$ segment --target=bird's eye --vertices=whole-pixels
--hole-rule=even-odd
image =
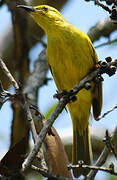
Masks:
[[[48,11],[49,10],[48,7],[44,7],[42,8],[44,11]]]

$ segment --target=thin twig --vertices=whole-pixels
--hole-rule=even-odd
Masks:
[[[18,101],[19,99],[20,101],[25,112],[26,112],[26,116],[30,126],[32,134],[34,141],[35,143],[37,136],[37,135],[33,120],[30,110],[28,102],[27,102],[25,97],[21,91],[21,88],[20,90],[19,86],[13,77],[10,72],[1,58],[0,59],[0,66],[4,72],[11,82],[16,90],[16,95],[18,95],[14,97],[18,97]]]
[[[39,88],[48,82],[47,75],[48,70],[49,68],[47,63],[46,54],[46,49],[44,49],[40,54],[38,58],[36,60],[34,64],[34,69],[32,73],[31,73],[27,79],[26,83],[23,90],[23,93],[26,94],[29,103],[34,105],[37,107],[37,103]],[[43,125],[41,116],[37,115],[34,111],[33,112],[30,105],[30,107],[31,113],[34,120],[35,125],[37,133],[38,135],[40,131],[41,130]],[[37,157],[40,158],[39,164],[43,169],[47,169],[47,166],[44,155],[43,148],[40,148],[40,152],[39,150]],[[46,152],[46,149],[45,150]]]
[[[104,141],[107,147],[108,148],[109,148],[111,152],[112,152],[116,159],[117,161],[117,155],[115,149],[112,144],[111,140],[112,138],[109,134],[108,130],[106,130],[106,135],[103,141],[103,143]]]
[[[70,178],[66,178],[62,176],[53,174],[49,171],[46,169],[42,169],[37,167],[33,165],[31,165],[31,168],[35,171],[39,173],[45,177],[46,177],[52,180],[74,180]]]
[[[116,105],[112,107],[102,115],[97,118],[97,120],[99,120],[103,118],[111,112],[116,109],[117,109],[117,103]]]
[[[30,128],[31,130],[34,143],[36,142],[37,138],[37,134],[36,130],[32,116],[29,105],[29,103],[24,99],[25,100],[24,103],[25,104],[22,104],[24,111],[25,109],[27,119],[30,126]]]
[[[58,105],[55,109],[51,116],[50,117],[45,123],[41,131],[40,132],[40,133],[34,146],[34,147],[28,156],[25,162],[24,162],[22,170],[24,171],[29,167],[30,167],[34,158],[38,152],[42,144],[42,143],[44,140],[47,133],[51,127],[55,120],[62,111],[68,102],[68,98],[61,98],[61,100],[60,100]]]
[[[95,164],[95,166],[102,166],[105,162],[110,152],[110,149],[106,146],[105,146],[101,154]],[[114,147],[117,147],[117,125],[116,127],[113,134],[112,139],[111,141]],[[94,178],[96,175],[98,171],[96,170],[91,170],[87,176],[87,180],[89,180],[94,179]]]
[[[95,45],[95,49],[108,45],[112,45],[112,44],[117,42],[117,39],[115,39],[111,41],[110,40],[104,43],[100,44],[96,46]]]
[[[1,58],[0,59],[0,66],[4,72],[11,82],[16,90],[20,89],[19,88],[18,84],[13,77],[10,72]]]
[[[68,168],[73,169],[78,168],[82,168],[91,170],[95,170],[98,171],[98,170],[106,172],[111,174],[112,175],[116,175],[117,177],[117,172],[116,170],[115,172],[113,167],[112,169],[110,165],[109,168],[102,167],[98,166],[94,166],[82,164],[83,165],[80,164],[76,164],[78,165],[69,165]],[[86,177],[86,179],[87,179],[87,178]]]
[[[86,83],[90,83],[92,81],[100,74],[100,75],[106,73],[106,69],[104,68],[105,69],[101,68],[99,68],[90,73],[85,77],[75,86],[74,85],[74,89],[73,87],[69,92],[71,97],[72,96],[73,97],[75,95],[83,88],[86,88]],[[107,67],[108,65],[107,69],[112,66],[115,66],[117,69],[117,59],[114,60],[110,62],[106,64],[108,64]]]
[[[99,0],[105,2],[106,4],[111,5],[117,0]],[[94,0],[88,0],[88,1],[94,1]],[[87,0],[86,0],[87,1]]]
[[[112,11],[109,7],[105,5],[100,2],[98,1],[100,0],[94,0],[95,4],[99,5],[101,7],[105,10],[109,12],[110,14]]]

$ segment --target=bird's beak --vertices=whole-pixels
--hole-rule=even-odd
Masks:
[[[19,5],[17,5],[17,8],[22,8],[29,12],[35,12],[36,10],[31,6]]]

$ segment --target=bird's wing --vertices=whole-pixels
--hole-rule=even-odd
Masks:
[[[92,97],[93,95],[92,99],[93,113],[95,119],[97,119],[101,112],[102,106],[102,82],[99,82],[97,85],[95,82],[95,84],[92,91]],[[98,61],[98,58],[95,50],[92,44],[92,42],[90,47],[91,47],[92,54],[91,52],[94,63],[95,65]]]

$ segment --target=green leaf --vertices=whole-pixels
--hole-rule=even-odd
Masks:
[[[52,113],[56,107],[58,103],[54,104],[52,107],[51,105],[50,109],[46,112],[45,117],[47,120]]]

